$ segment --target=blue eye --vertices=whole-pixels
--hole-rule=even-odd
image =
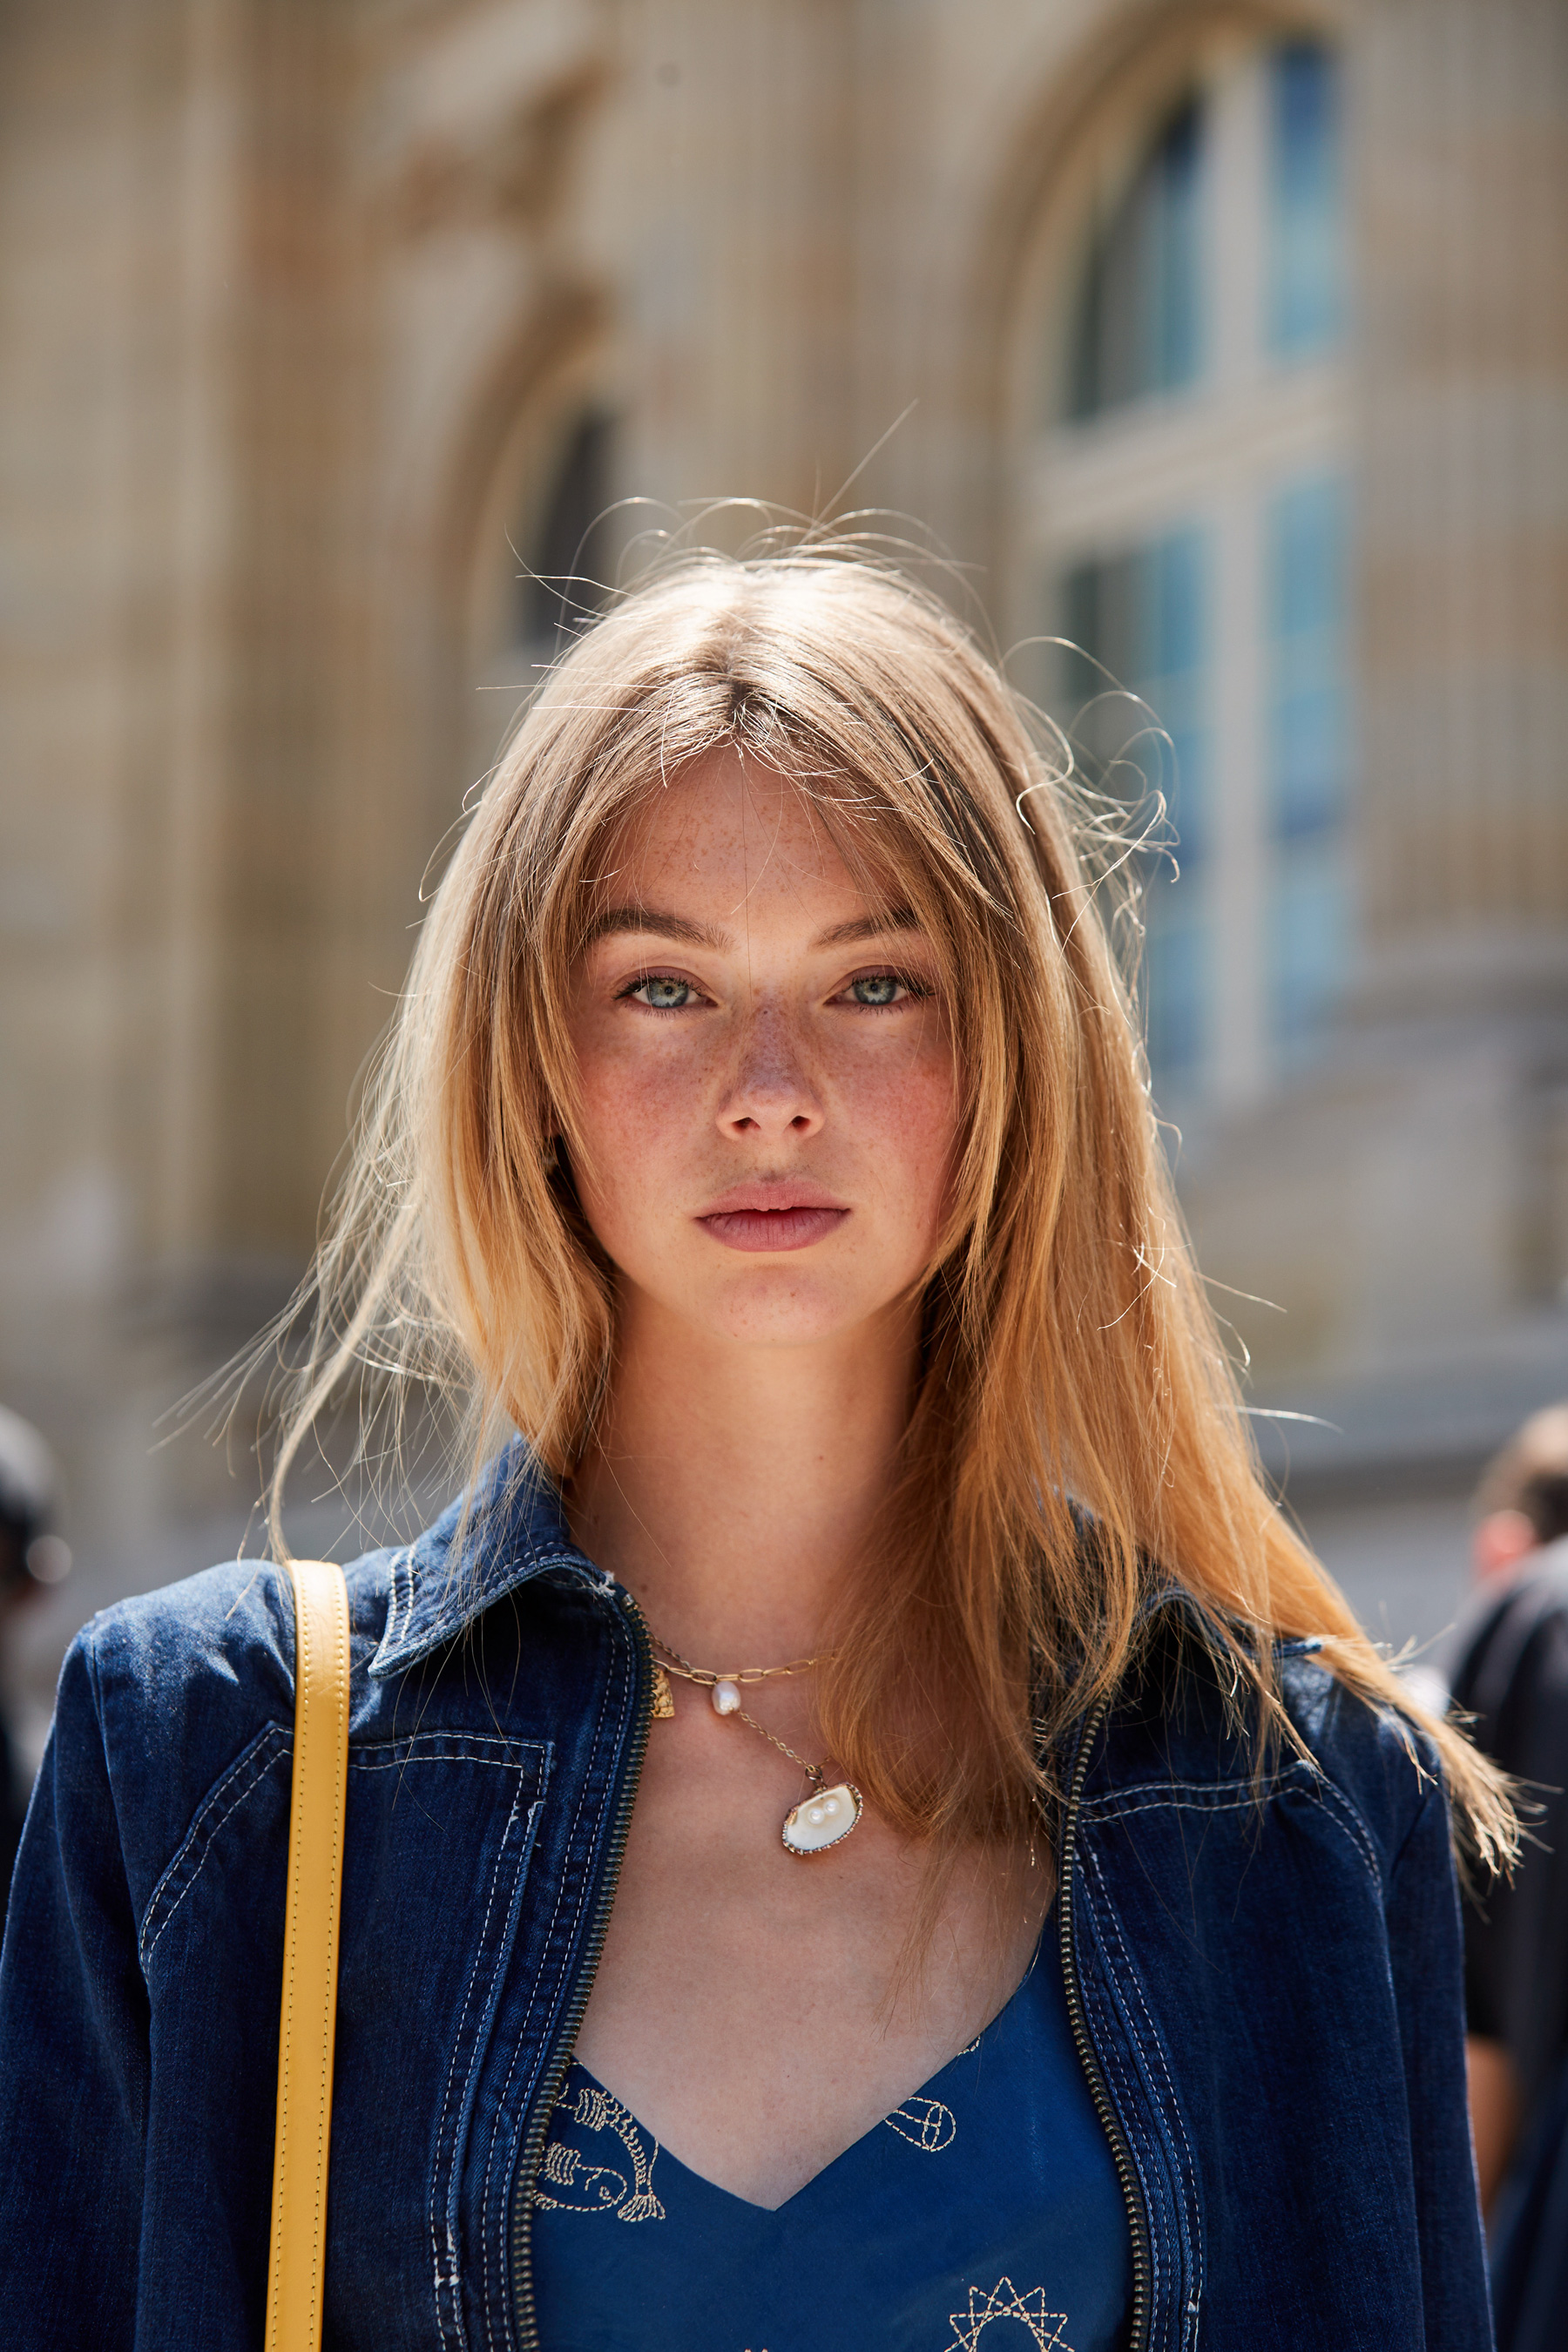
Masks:
[[[905,984],[892,973],[878,973],[860,977],[851,983],[848,992],[852,1000],[858,1003],[871,1007],[888,1006],[895,1002],[898,992]]]
[[[690,983],[673,976],[655,975],[644,980],[629,992],[631,998],[657,1010],[684,1010],[694,995]]]

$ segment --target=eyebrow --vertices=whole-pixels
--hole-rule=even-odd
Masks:
[[[666,910],[636,905],[626,905],[602,909],[589,925],[581,948],[584,953],[602,938],[615,934],[634,933],[658,936],[721,952],[730,951],[735,944],[727,934]]]
[[[904,907],[837,925],[820,935],[814,944],[819,948],[852,944],[891,934],[912,931],[921,929],[919,919],[912,909]]]
[[[638,905],[625,905],[603,909],[591,922],[582,945],[584,954],[605,936],[630,933],[657,936],[721,953],[731,952],[736,943],[730,935],[667,910]],[[818,950],[852,944],[921,928],[917,915],[906,907],[838,924],[821,933],[812,944]]]

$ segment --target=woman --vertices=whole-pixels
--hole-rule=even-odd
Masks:
[[[994,671],[937,605],[867,563],[809,551],[749,563],[690,561],[625,601],[559,664],[478,806],[432,908],[357,1159],[316,1275],[316,1334],[279,1473],[331,1395],[367,1363],[470,1397],[481,1423],[521,1432],[416,1545],[351,1567],[354,1675],[327,2280],[329,2344],[836,2352],[844,2347],[1485,2347],[1489,2331],[1465,2109],[1449,1805],[1487,1859],[1510,1834],[1499,1785],[1456,1734],[1415,1713],[1266,1494],[1162,1168],[1140,1052],[1068,800]],[[18,1873],[1,2004],[11,2342],[237,2347],[260,2340],[288,1801],[293,1614],[284,1575],[241,1563],[106,1612],[74,1645]]]

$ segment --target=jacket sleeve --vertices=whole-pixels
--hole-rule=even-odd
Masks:
[[[1386,1906],[1390,1958],[1399,2019],[1407,2103],[1428,2352],[1490,2352],[1492,2336],[1484,2247],[1469,2129],[1464,2045],[1462,1937],[1446,1794],[1434,1776],[1388,1878]]]
[[[112,2352],[135,2344],[138,2263],[149,2074],[149,2009],[106,1754],[89,1628],[71,1647],[62,1671],[54,1724],[29,1811],[14,1875],[0,1967],[0,2311],[9,2352],[78,2344]]]

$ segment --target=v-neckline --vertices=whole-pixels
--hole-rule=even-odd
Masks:
[[[618,2105],[665,2161],[707,2191],[755,2215],[776,2216],[787,2212],[842,2165],[907,2106],[929,2097],[954,2066],[978,2054],[984,2043],[997,2032],[1021,1999],[1031,1982],[1045,1953],[1052,1914],[1048,1911],[1032,1956],[1013,1992],[978,2034],[920,2084],[884,2113],[776,2206],[767,2206],[728,2189],[683,2160],[638,2117],[632,2108],[586,2067],[574,2053],[570,2063],[597,2091]]]

